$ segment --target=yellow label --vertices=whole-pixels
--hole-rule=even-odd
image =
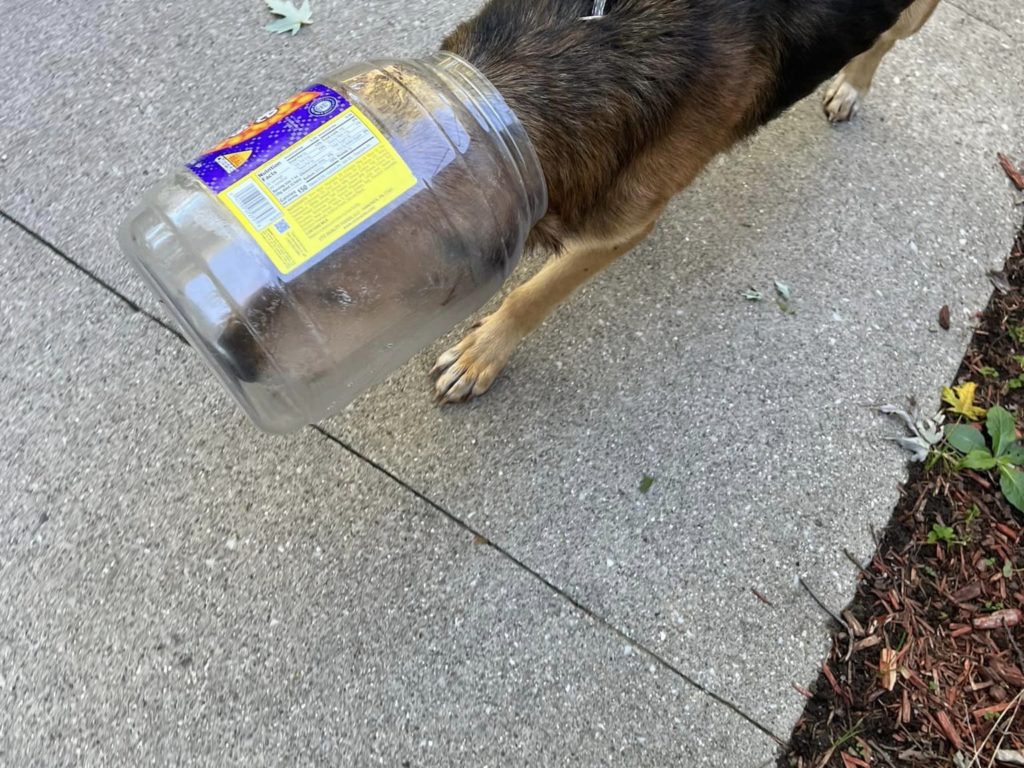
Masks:
[[[219,194],[219,198],[253,237],[281,273],[288,274],[303,265],[333,243],[393,202],[416,184],[416,179],[406,163],[373,124],[356,107],[350,107]]]

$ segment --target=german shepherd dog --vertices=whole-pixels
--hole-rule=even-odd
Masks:
[[[457,345],[440,356],[433,370],[440,403],[462,402],[489,390],[520,341],[579,286],[645,239],[668,201],[691,183],[714,156],[747,137],[835,75],[824,96],[824,112],[833,123],[850,120],[867,94],[880,61],[896,42],[917,32],[933,12],[939,0],[604,0],[491,0],[478,16],[458,27],[442,47],[472,62],[493,83],[522,122],[537,151],[548,185],[550,208],[529,236],[528,247],[549,253],[551,259],[534,277],[512,292],[496,312],[482,320]]]

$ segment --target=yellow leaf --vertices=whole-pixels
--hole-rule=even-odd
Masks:
[[[974,382],[967,382],[962,385],[951,388],[944,387],[942,391],[942,398],[948,405],[952,413],[961,415],[972,421],[976,421],[984,417],[987,413],[986,409],[973,405],[977,386]]]

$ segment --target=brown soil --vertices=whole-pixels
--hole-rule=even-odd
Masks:
[[[825,768],[975,766],[982,768],[1015,764],[995,761],[996,750],[1024,752],[1024,621],[1009,627],[1024,609],[1024,515],[1006,501],[993,474],[936,467],[930,470],[914,464],[899,504],[869,567],[860,574],[855,601],[842,614],[846,627],[835,627],[832,648],[786,751],[777,764],[782,768]],[[978,383],[977,405],[1002,405],[1024,424],[1024,373],[1024,269],[1024,229],[1004,269],[1009,291],[996,291],[979,324],[955,382],[973,381]],[[953,527],[957,542],[927,543],[934,524]],[[935,307],[937,324],[946,316]]]

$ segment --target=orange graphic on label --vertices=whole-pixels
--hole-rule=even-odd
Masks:
[[[245,164],[253,154],[252,150],[247,150],[245,151],[231,153],[223,156],[225,160],[232,165],[236,170]]]
[[[271,112],[247,126],[218,145],[208,150],[203,154],[208,154],[235,146],[257,135],[268,128],[276,124],[307,104],[319,97],[321,93],[305,91],[284,102]]]

